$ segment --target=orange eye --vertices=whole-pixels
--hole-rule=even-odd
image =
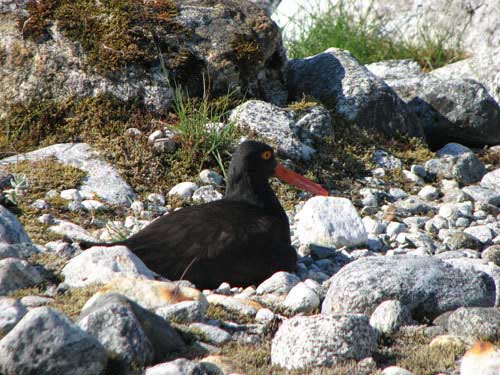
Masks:
[[[261,155],[262,159],[267,160],[269,160],[271,157],[272,156],[272,152],[268,150],[269,151],[264,151]]]

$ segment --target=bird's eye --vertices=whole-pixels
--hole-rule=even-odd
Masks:
[[[269,160],[271,158],[272,154],[272,152],[268,150],[263,152],[262,151],[261,158],[265,160]]]

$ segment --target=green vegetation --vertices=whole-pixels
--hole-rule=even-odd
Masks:
[[[348,50],[363,64],[392,59],[412,59],[418,62],[424,70],[431,70],[459,60],[465,57],[464,53],[460,50],[458,42],[455,48],[447,47],[452,40],[452,36],[447,34],[432,37],[430,30],[421,30],[420,38],[423,44],[419,45],[412,42],[397,42],[387,36],[387,32],[384,28],[386,22],[382,19],[372,19],[370,9],[363,15],[353,16],[353,12],[348,12],[349,0],[341,1],[336,5],[331,4],[326,12],[312,11],[304,11],[308,14],[301,19],[291,20],[291,23],[297,25],[298,31],[293,40],[287,42],[288,52],[291,58],[302,58],[320,53],[331,47],[335,47]],[[305,18],[309,19],[306,24]]]

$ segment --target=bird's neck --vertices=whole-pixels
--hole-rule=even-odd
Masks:
[[[229,177],[225,195],[225,199],[236,201],[242,201],[260,207],[273,210],[278,210],[284,214],[284,211],[277,197],[267,181],[255,183],[249,174],[239,174],[239,175]]]

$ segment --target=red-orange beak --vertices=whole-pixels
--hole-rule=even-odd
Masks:
[[[317,184],[297,173],[293,172],[293,171],[282,166],[281,164],[277,163],[275,170],[275,174],[279,179],[300,189],[311,193],[317,195],[327,196],[329,195],[328,191],[318,184]]]

